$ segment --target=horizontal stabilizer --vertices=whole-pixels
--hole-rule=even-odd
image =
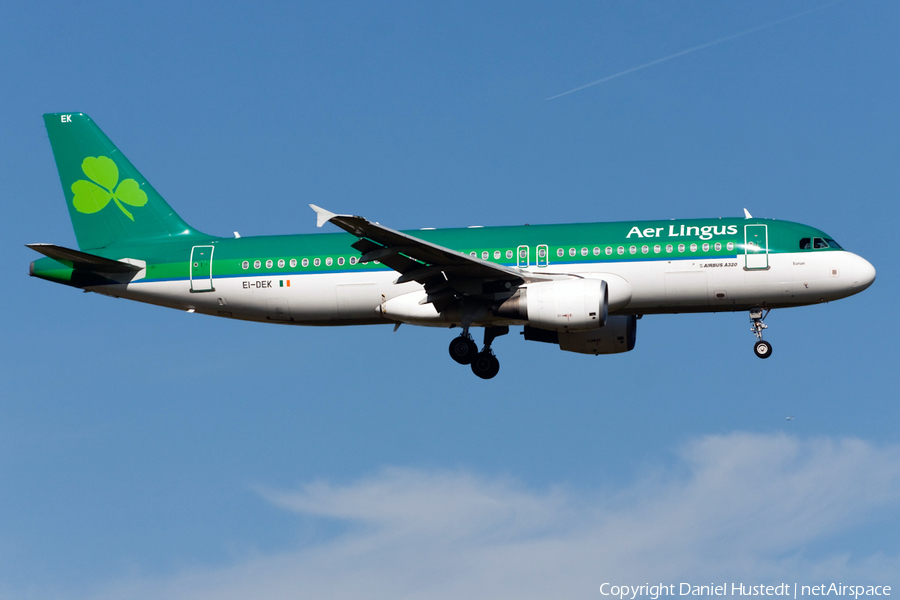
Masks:
[[[142,267],[74,250],[51,244],[27,244],[26,246],[34,250],[75,269],[100,273],[127,273],[140,271]]]

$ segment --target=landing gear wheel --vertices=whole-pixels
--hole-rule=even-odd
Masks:
[[[765,359],[771,356],[772,351],[772,347],[770,343],[763,340],[763,331],[769,327],[763,321],[770,311],[758,307],[750,310],[751,330],[758,340],[754,345],[754,352],[760,359]]]
[[[754,346],[754,351],[756,355],[760,358],[764,359],[770,357],[772,352],[772,347],[770,343],[766,341],[761,340],[756,342]]]
[[[478,353],[471,365],[472,371],[477,376],[483,379],[490,379],[498,374],[500,367],[499,360],[489,351],[485,351]]]
[[[470,336],[459,336],[452,340],[449,347],[449,352],[452,358],[458,363],[463,365],[472,363],[478,353],[477,346]]]

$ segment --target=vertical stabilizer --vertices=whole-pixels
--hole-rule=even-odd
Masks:
[[[79,248],[84,250],[186,237],[207,237],[186,224],[89,117],[82,113],[44,114],[44,119]]]

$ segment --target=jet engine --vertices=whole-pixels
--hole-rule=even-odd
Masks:
[[[564,332],[593,330],[604,327],[608,313],[608,293],[606,281],[597,279],[568,279],[534,283],[520,289],[511,297],[494,310],[496,316],[525,321],[532,327],[547,330]]]
[[[594,355],[620,353],[629,351],[634,348],[636,340],[636,328],[637,318],[633,315],[615,315],[607,318],[605,326],[598,329],[583,331],[552,331],[526,326],[523,333],[526,340],[558,344],[561,350]]]

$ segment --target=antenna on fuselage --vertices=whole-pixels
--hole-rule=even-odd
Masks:
[[[750,219],[754,218],[752,216],[746,208],[744,208],[743,211],[746,219]]]

